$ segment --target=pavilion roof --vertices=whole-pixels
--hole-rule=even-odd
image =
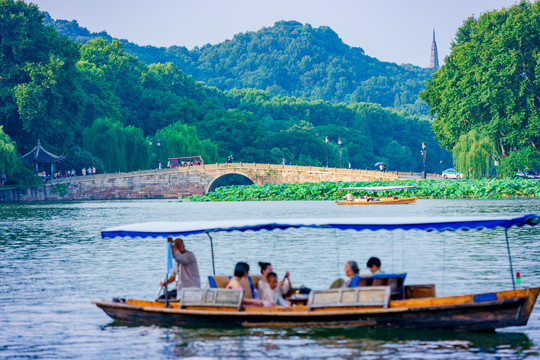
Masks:
[[[37,145],[28,153],[20,157],[21,160],[32,162],[46,163],[59,162],[63,161],[65,158],[65,156],[58,156],[50,152],[43,148],[39,139],[38,140]]]

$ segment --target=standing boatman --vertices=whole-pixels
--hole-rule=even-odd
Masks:
[[[173,241],[172,237],[168,237],[168,242],[171,243],[171,249],[174,259],[174,265],[173,270],[167,281],[167,284],[174,282],[175,278],[177,281],[176,288],[168,292],[168,298],[174,298],[179,299],[181,289],[193,287],[200,288],[200,279],[196,256],[190,251],[186,250],[183,240],[178,238]],[[159,286],[165,286],[165,282],[161,282]],[[162,295],[159,299],[164,299],[166,295]]]

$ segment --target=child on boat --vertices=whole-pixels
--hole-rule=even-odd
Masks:
[[[267,279],[269,287],[265,291],[261,296],[261,299],[275,304],[279,306],[290,306],[290,303],[282,297],[292,288],[289,276],[290,276],[289,272],[286,273],[284,279],[278,283],[277,275],[273,272],[269,272],[267,275]],[[286,285],[285,280],[288,280]]]

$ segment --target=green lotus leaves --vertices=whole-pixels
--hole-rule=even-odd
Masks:
[[[405,189],[379,192],[373,195],[380,197],[385,197],[391,194],[398,196],[417,196],[421,199],[490,199],[513,198],[529,198],[540,197],[540,184],[539,180],[521,179],[482,179],[478,180],[408,180],[361,182],[333,182],[290,184],[238,185],[217,188],[214,192],[203,195],[194,195],[187,198],[187,200],[196,202],[211,201],[250,201],[303,200],[329,200],[333,201],[343,199],[345,192],[337,189],[344,187],[417,185],[416,189]],[[358,197],[361,192],[352,193]]]

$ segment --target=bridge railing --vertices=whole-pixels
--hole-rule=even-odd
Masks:
[[[261,169],[276,170],[297,171],[319,173],[336,173],[360,175],[366,175],[372,177],[379,177],[398,178],[398,175],[420,176],[420,173],[406,172],[382,172],[374,170],[339,168],[332,168],[313,166],[287,165],[279,164],[246,163],[237,162],[235,163],[217,163],[189,166],[169,168],[142,170],[127,172],[108,173],[91,175],[61,178],[53,180],[52,183],[58,183],[78,181],[89,181],[107,178],[129,177],[154,174],[158,173],[163,174],[175,172],[184,172],[205,170],[232,169]],[[432,177],[441,176],[438,174],[427,174]]]

